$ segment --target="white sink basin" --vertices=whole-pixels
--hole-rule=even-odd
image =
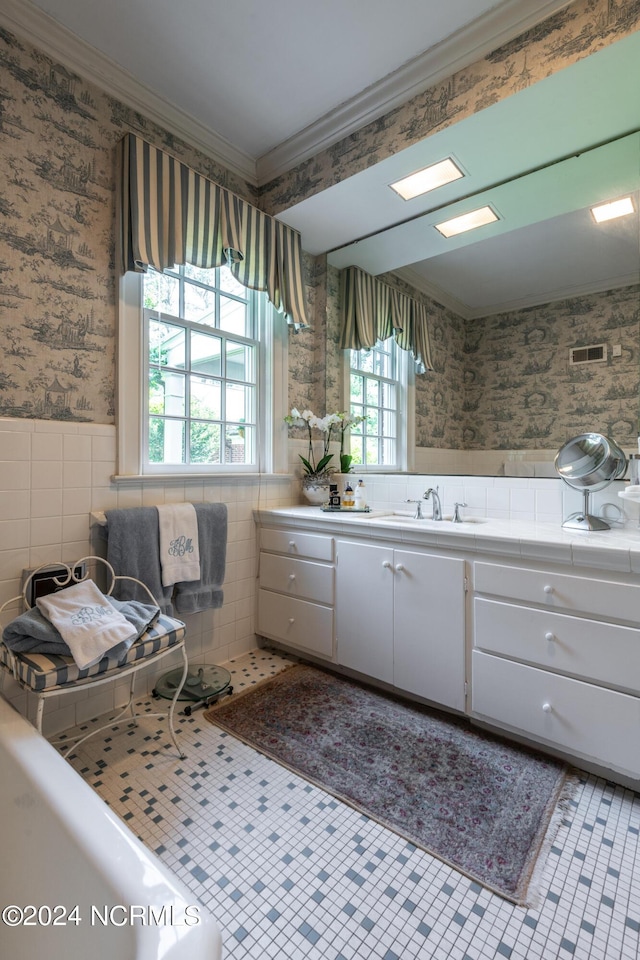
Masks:
[[[453,517],[451,515],[443,517],[442,521],[435,521],[427,517],[420,519],[416,518],[413,514],[407,514],[398,512],[370,518],[378,522],[390,523],[407,522],[415,523],[417,525],[423,525],[447,527],[454,525]],[[455,525],[476,524],[487,522],[487,518],[474,517],[470,516],[463,516],[460,521],[455,522]]]

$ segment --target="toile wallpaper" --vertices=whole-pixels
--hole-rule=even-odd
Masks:
[[[5,175],[0,183],[0,316],[4,344],[0,361],[0,416],[114,423],[116,299],[114,256],[115,143],[131,130],[175,155],[201,173],[255,203],[254,189],[214,162],[9,33],[0,28],[0,166]]]
[[[0,29],[0,163],[6,176],[0,184],[0,320],[4,335],[0,363],[0,416],[114,423],[116,299],[114,259],[114,145],[125,132],[133,131],[185,161],[197,170],[272,214],[468,115],[639,28],[640,0],[579,0],[533,30],[259,190],[10,33]],[[388,275],[385,279],[430,304],[435,372],[416,383],[417,445],[454,448],[515,448],[554,442],[586,413],[601,417],[621,443],[628,442],[621,432],[628,429],[635,438],[637,397],[638,293],[621,291],[469,323]],[[321,257],[304,256],[306,295],[313,330],[289,335],[290,406],[312,407],[318,414],[343,408],[341,355],[339,348],[339,274]],[[568,345],[605,340],[625,343],[623,360],[568,373]]]

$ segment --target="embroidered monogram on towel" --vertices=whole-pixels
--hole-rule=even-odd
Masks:
[[[162,572],[162,583],[164,587],[180,582],[200,580],[200,562],[197,518],[195,509],[192,503],[179,503],[158,506],[160,559]]]
[[[137,631],[125,617],[108,603],[93,581],[86,580],[53,594],[38,599],[36,603],[39,610],[54,626],[67,644],[78,667],[83,669],[98,661],[109,651],[121,644],[130,645],[136,639]]]

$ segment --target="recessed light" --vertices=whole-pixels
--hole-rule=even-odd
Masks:
[[[465,175],[450,157],[422,169],[390,185],[403,199],[409,200],[461,178]]]
[[[630,214],[634,212],[634,207],[631,197],[627,197],[599,205],[590,209],[597,224],[603,222]]]
[[[456,235],[499,220],[498,216],[490,206],[486,206],[441,223],[435,225],[437,230],[444,236],[448,238]]]

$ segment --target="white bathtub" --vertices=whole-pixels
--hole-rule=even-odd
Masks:
[[[57,752],[0,696],[0,956],[12,960],[69,960],[73,958],[103,960],[220,960],[222,940],[216,923],[185,886],[150,853]]]

